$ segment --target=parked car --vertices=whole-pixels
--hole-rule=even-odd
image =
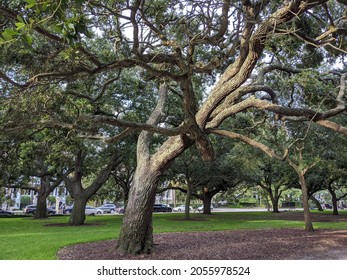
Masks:
[[[23,214],[31,215],[35,215],[36,209],[37,209],[37,205],[29,205],[25,207],[23,212],[25,213]],[[47,208],[47,214],[50,215],[54,215],[56,213],[55,209],[48,207]]]
[[[85,215],[90,215],[103,214],[103,210],[99,208],[97,208],[90,206],[86,206],[85,209]]]
[[[124,214],[125,208],[123,207],[118,207],[120,208],[116,208],[116,212],[120,214]]]
[[[204,206],[202,205],[198,207],[197,210],[198,212],[202,212],[204,210]],[[211,208],[211,212],[213,210],[213,206],[211,204],[210,210]]]
[[[68,215],[72,213],[73,207],[73,205],[69,206],[66,206],[63,212],[63,213]]]
[[[116,208],[117,208],[115,204],[105,204],[100,207],[98,208],[101,209],[102,209],[104,213],[114,213],[116,212]]]
[[[332,205],[328,204],[329,203],[325,203],[321,205],[323,209],[333,209]]]
[[[14,213],[13,212],[1,209],[0,210],[0,216],[12,216]]]
[[[172,208],[166,205],[162,204],[154,204],[153,208],[153,212],[172,212]]]
[[[185,210],[185,205],[179,205],[181,206],[174,207],[172,210],[172,211],[177,212],[182,212],[180,211],[184,212]],[[190,211],[193,211],[193,209],[190,205]]]

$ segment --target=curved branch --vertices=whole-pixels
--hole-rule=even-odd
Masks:
[[[266,153],[270,158],[274,158],[279,160],[283,160],[283,157],[279,156],[274,150],[267,146],[261,143],[241,134],[236,133],[229,131],[217,129],[209,129],[208,132],[226,137],[232,139],[237,139],[262,151]]]
[[[122,132],[112,137],[108,137],[97,135],[80,135],[77,137],[84,139],[96,140],[105,142],[106,143],[113,144],[118,142],[124,139],[130,134],[133,132],[133,129],[127,128]]]
[[[142,130],[147,131],[153,133],[159,133],[163,135],[169,136],[173,136],[182,134],[186,133],[188,128],[190,125],[186,123],[181,124],[179,127],[173,128],[169,128],[161,127],[159,126],[146,123],[140,123],[124,121],[113,117],[97,115],[95,116],[90,117],[92,122],[106,124],[117,127],[128,128],[135,130]]]
[[[246,94],[253,93],[260,91],[265,92],[269,94],[270,98],[274,104],[277,104],[277,94],[273,89],[268,86],[262,85],[246,85],[236,90],[233,94],[229,95],[221,105],[217,107],[211,116],[212,121],[215,127],[219,125],[225,118],[240,111],[240,110],[245,109],[250,106],[245,105],[250,102],[245,100],[235,105],[236,101]],[[211,120],[208,126],[211,127]],[[241,105],[242,102],[244,105]]]
[[[18,83],[14,81],[7,76],[3,73],[0,70],[0,79],[2,79],[7,82],[13,85],[13,86],[25,88],[27,86]]]

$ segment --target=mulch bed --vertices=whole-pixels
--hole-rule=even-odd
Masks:
[[[81,244],[65,247],[58,252],[58,258],[64,260],[128,260],[132,259],[145,260],[201,260],[205,259],[214,260],[293,260],[312,259],[316,260],[325,259],[347,259],[347,230],[317,230],[313,232],[306,232],[301,229],[266,229],[262,230],[239,230],[219,231],[179,233],[163,233],[154,235],[154,241],[155,245],[152,253],[138,256],[125,256],[117,252],[115,249],[116,240],[103,241]],[[346,216],[341,216],[333,217],[325,215],[314,215],[314,221],[342,221],[346,222]],[[284,215],[290,219],[297,219],[297,214]]]

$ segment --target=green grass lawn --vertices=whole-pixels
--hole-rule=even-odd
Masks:
[[[65,226],[68,220],[68,216],[58,216],[43,220],[35,220],[31,217],[9,218],[0,218],[0,260],[13,260],[17,259],[24,260],[35,259],[33,260],[56,259],[56,254],[59,249],[65,246],[73,244],[100,240],[113,239],[118,236],[122,221],[122,215],[103,215],[103,216],[87,217],[86,226],[73,227]],[[191,214],[192,220],[187,221],[183,220],[183,214],[169,213],[171,214],[154,214],[154,233],[167,232],[206,231],[248,229],[283,228],[303,228],[303,222],[299,221],[283,219],[283,215],[293,215],[289,213],[274,214],[266,212],[248,212],[244,213],[214,213],[213,215]],[[315,228],[338,229],[347,229],[347,222],[332,222],[318,223],[314,223]],[[63,226],[49,226],[49,224],[60,224]]]

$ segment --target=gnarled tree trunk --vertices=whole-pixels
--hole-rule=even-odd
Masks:
[[[125,214],[121,230],[116,247],[117,250],[125,254],[131,254],[150,253],[153,246],[153,237],[152,218],[153,206],[155,199],[157,185],[159,178],[162,174],[170,165],[176,157],[184,151],[186,145],[181,136],[172,137],[164,143],[156,153],[151,156],[150,148],[152,137],[152,133],[143,130],[139,136],[137,144],[137,166],[129,194],[128,203],[125,210]],[[159,88],[159,97],[156,108],[148,119],[147,124],[154,125],[159,123],[164,114],[165,103],[167,99],[168,87],[164,82]]]
[[[46,200],[50,192],[49,183],[49,181],[47,185],[47,178],[43,177],[40,181],[40,186],[38,190],[37,205],[36,211],[35,212],[34,219],[43,219],[47,218],[47,205]]]
[[[45,175],[41,176],[40,183],[40,188],[36,191],[38,191],[37,206],[35,213],[34,219],[43,219],[47,218],[47,201],[46,203],[47,198],[52,191],[62,182],[62,178],[57,178],[54,182],[50,182],[49,176]]]
[[[76,226],[83,225],[85,221],[86,216],[85,215],[85,209],[88,199],[89,201],[90,196],[87,192],[83,191],[83,186],[82,188],[81,182],[74,182],[75,186],[73,186],[74,192],[74,203],[72,212],[69,218],[68,224],[74,226]]]
[[[153,241],[152,214],[155,197],[156,189],[160,173],[154,172],[147,167],[144,163],[142,167],[137,168],[131,189],[130,190],[128,203],[126,207],[124,216],[123,223],[116,247],[120,251],[124,253],[131,254],[150,253],[153,246]]]

